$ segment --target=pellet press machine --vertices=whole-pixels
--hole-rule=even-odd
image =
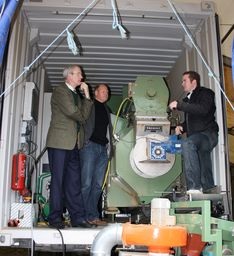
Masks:
[[[163,78],[156,76],[139,76],[135,82],[128,85],[127,97],[124,99],[116,116],[113,116],[113,126],[115,142],[114,156],[110,165],[109,175],[107,181],[107,208],[120,207],[134,207],[149,203],[154,197],[160,197],[164,194],[172,191],[173,186],[176,186],[177,180],[181,172],[181,157],[180,153],[181,147],[180,143],[176,136],[170,135],[171,126],[168,117],[167,109],[169,97],[169,90]]]

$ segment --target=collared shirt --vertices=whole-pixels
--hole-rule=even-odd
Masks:
[[[192,91],[187,94],[187,98],[190,99],[191,95],[192,95],[193,91]]]
[[[66,82],[65,83],[69,89],[75,93],[77,93],[75,89],[76,88],[74,88]]]

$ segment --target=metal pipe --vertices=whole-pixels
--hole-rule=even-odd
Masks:
[[[157,255],[161,255],[162,251],[165,255],[169,255],[170,249],[172,247],[185,246],[187,239],[187,232],[185,227],[175,226],[175,216],[169,216],[170,201],[168,199],[160,198],[156,198],[151,201],[151,224],[137,224],[137,225],[129,223],[120,224],[120,223],[111,224],[98,233],[98,234],[95,238],[91,248],[91,256],[107,256],[111,255],[112,248],[116,245],[143,245],[147,246],[150,253],[157,253]]]
[[[106,227],[101,231],[98,234],[95,238],[93,245],[92,243],[91,251],[91,255],[94,256],[107,256],[111,255],[111,252],[112,248],[116,245],[122,245],[122,224],[118,223],[114,224],[112,224]]]
[[[119,245],[123,244],[128,245],[143,245],[147,246],[150,253],[155,253],[155,255],[161,255],[162,252],[166,255],[169,255],[170,249],[172,247],[180,247],[186,245],[187,237],[187,232],[185,227],[177,226],[161,226],[142,224],[134,224],[127,223],[123,224],[117,224],[109,226],[105,228],[100,232],[99,232],[92,245],[91,250],[91,256],[107,256],[111,255],[111,250],[115,245]]]

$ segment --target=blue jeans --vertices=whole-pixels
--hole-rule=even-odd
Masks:
[[[203,191],[214,187],[214,182],[212,169],[211,154],[213,148],[217,145],[218,141],[218,132],[211,132],[207,133],[203,132],[202,133],[198,133],[191,135],[187,138],[182,140],[182,145],[183,165],[186,181],[187,186],[187,190],[192,189],[203,189]]]
[[[86,220],[91,221],[99,218],[100,215],[98,209],[98,202],[101,195],[103,183],[108,161],[107,150],[106,146],[101,145],[91,141],[87,141],[84,146],[79,152],[80,156],[81,168],[81,191],[83,199],[85,206],[85,212]]]

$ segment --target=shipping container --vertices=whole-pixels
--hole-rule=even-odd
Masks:
[[[131,177],[121,177],[123,165],[131,167],[130,155],[135,142],[130,143],[128,151],[125,144],[117,143],[121,125],[126,126],[128,122],[118,115],[119,106],[125,97],[129,97],[130,88],[139,83],[147,84],[147,79],[157,79],[166,86],[162,96],[164,115],[168,118],[165,108],[170,100],[180,99],[184,96],[181,84],[181,78],[184,71],[195,70],[200,74],[202,84],[215,92],[216,108],[216,116],[219,127],[219,141],[212,154],[212,161],[215,184],[220,187],[224,209],[221,217],[232,218],[232,202],[231,198],[226,119],[225,113],[226,105],[223,81],[223,70],[220,46],[219,29],[219,19],[213,1],[202,1],[198,3],[173,3],[168,0],[153,1],[149,0],[142,1],[132,0],[103,1],[43,0],[39,1],[27,0],[19,4],[12,19],[1,67],[1,100],[0,189],[0,246],[34,247],[40,250],[59,250],[65,243],[68,250],[89,249],[95,238],[102,228],[90,229],[68,228],[61,231],[62,235],[56,230],[48,228],[41,220],[41,215],[47,215],[49,210],[41,207],[48,203],[48,189],[49,177],[48,160],[45,142],[51,116],[50,100],[53,89],[63,82],[62,73],[64,67],[71,64],[80,64],[84,69],[86,80],[92,87],[102,82],[108,83],[111,90],[111,99],[108,103],[113,110],[113,125],[118,116],[118,126],[116,134],[116,154],[112,161],[103,202],[105,209],[104,214],[109,214],[111,222],[118,222],[117,217],[123,213],[118,209],[125,208],[124,216],[129,221],[128,208],[148,206],[152,198],[160,197],[171,189],[181,179],[181,156],[176,156],[176,165],[177,173],[163,186],[158,182],[150,184],[149,177],[137,178],[137,187],[133,189],[128,181]],[[72,53],[72,46],[66,42],[70,32],[76,39],[76,53]],[[24,188],[32,191],[28,198],[21,193]],[[133,137],[132,130],[126,130],[126,139]],[[147,103],[142,100],[143,108],[147,109]],[[113,215],[108,211],[108,207],[114,209]],[[177,118],[184,118],[179,112]],[[133,102],[139,100],[133,96]],[[155,193],[160,188],[163,192]],[[11,222],[16,219],[19,223]]]

